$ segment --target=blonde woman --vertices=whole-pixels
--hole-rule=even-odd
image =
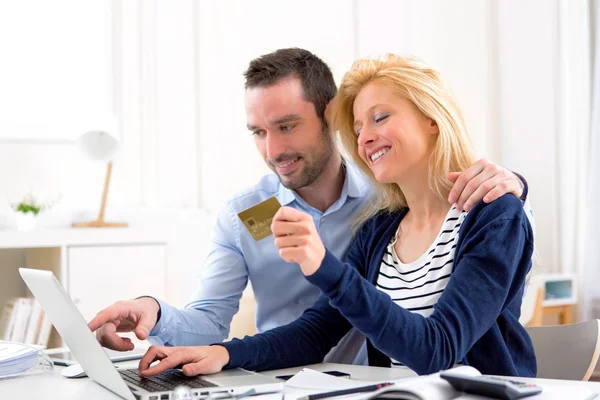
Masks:
[[[370,365],[405,365],[420,374],[433,373],[460,363],[472,365],[485,374],[536,376],[536,363],[532,343],[518,320],[526,276],[531,266],[534,236],[519,199],[509,194],[490,204],[480,202],[467,213],[446,202],[452,185],[447,178],[450,171],[464,171],[475,159],[459,108],[437,72],[415,59],[390,56],[382,60],[360,60],[346,75],[334,101],[333,121],[344,147],[353,160],[373,182],[378,195],[356,222],[356,230],[345,265],[324,247],[311,217],[295,208],[282,207],[271,225],[282,259],[299,265],[307,280],[321,289],[323,296],[294,323],[255,336],[207,347],[152,348],[140,363],[141,376],[153,375],[169,366],[184,364],[185,374],[211,373],[226,367],[242,367],[255,370],[272,369],[319,362],[353,325],[368,338]],[[148,367],[156,359],[164,360],[153,368]]]

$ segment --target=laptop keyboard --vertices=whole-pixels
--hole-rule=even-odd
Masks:
[[[130,369],[128,370],[118,370],[124,380],[128,383],[151,392],[170,391],[175,389],[175,387],[183,385],[192,388],[216,387],[216,385],[197,376],[190,377],[186,376],[179,370],[168,370],[156,376],[147,378],[142,378],[138,376],[138,371],[134,369]]]

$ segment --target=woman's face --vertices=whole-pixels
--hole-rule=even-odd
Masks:
[[[353,104],[354,120],[354,130],[357,135],[358,149],[359,155],[372,171],[376,180],[381,183],[393,183],[402,184],[408,182],[412,179],[422,179],[424,173],[427,177],[429,156],[433,149],[438,132],[438,127],[434,121],[426,117],[409,101],[399,95],[392,89],[382,83],[376,81],[368,84],[358,94]]]

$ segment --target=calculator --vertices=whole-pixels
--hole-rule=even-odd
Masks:
[[[506,400],[514,400],[538,394],[542,392],[542,388],[537,385],[513,380],[506,378],[487,376],[470,376],[447,371],[441,373],[440,376],[451,384],[458,391],[485,396],[492,398]]]

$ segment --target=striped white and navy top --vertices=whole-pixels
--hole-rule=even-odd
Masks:
[[[420,314],[426,317],[433,313],[434,307],[446,286],[452,273],[454,254],[461,224],[468,212],[456,210],[456,206],[452,206],[448,213],[437,237],[426,252],[414,262],[406,264],[399,259],[394,248],[398,235],[398,231],[389,244],[383,258],[376,286],[379,290],[389,295],[397,305],[409,311]],[[392,366],[400,366],[403,364],[392,359]]]

